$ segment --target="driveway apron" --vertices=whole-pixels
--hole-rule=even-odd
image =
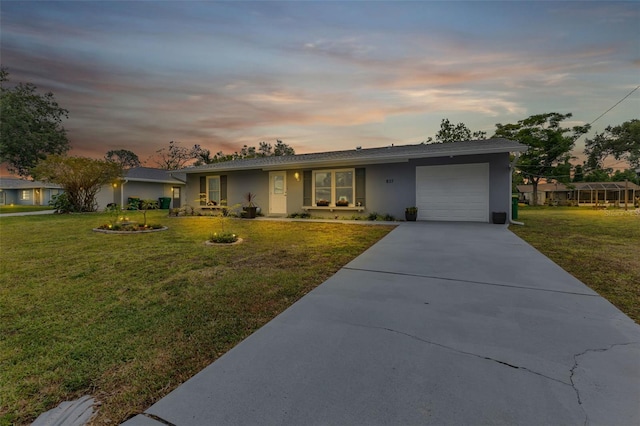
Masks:
[[[403,224],[265,326],[146,411],[127,421],[125,425],[381,425],[448,424],[575,424],[640,425],[640,327],[612,305],[504,227],[492,224],[415,222]]]

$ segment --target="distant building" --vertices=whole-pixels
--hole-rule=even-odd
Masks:
[[[63,192],[62,188],[60,185],[17,178],[10,178],[0,177],[0,205],[33,205],[37,206],[41,205],[45,206],[49,204],[53,196]]]
[[[625,190],[627,193],[627,202],[632,205],[637,202],[637,198],[640,197],[640,186],[631,182],[575,182],[567,185],[560,183],[548,183],[538,184],[538,205],[616,205],[623,206],[625,202]],[[517,185],[520,203],[533,204],[533,185]]]

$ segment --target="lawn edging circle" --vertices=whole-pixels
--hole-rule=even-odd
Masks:
[[[208,240],[203,243],[207,246],[229,246],[241,244],[244,240],[243,239],[238,237],[238,238],[235,242],[231,243],[215,243]]]
[[[97,228],[93,228],[92,231],[95,232],[110,234],[137,234],[157,232],[165,231],[169,229],[168,227],[164,226],[163,227],[155,229],[148,229],[131,231],[115,230],[103,229]]]

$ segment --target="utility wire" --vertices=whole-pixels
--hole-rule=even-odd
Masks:
[[[615,104],[591,122],[591,123],[588,124],[591,125],[601,118],[621,103],[632,94],[640,88],[640,84],[634,88],[634,89],[621,99]]]

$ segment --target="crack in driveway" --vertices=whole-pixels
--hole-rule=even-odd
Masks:
[[[491,361],[511,368],[525,371],[530,373],[567,386],[571,386],[572,384],[530,369],[526,367],[518,366],[501,360],[467,351],[462,350],[454,347],[422,338],[405,332],[385,327],[346,323],[353,326],[354,326],[387,331],[393,333],[402,335],[418,341],[442,348],[451,351],[461,354]]]
[[[477,284],[500,287],[538,291],[544,292],[557,293],[590,297],[602,297],[598,294],[593,294],[589,293],[568,291],[534,287],[522,285],[499,283],[495,282],[468,280],[459,278],[420,274],[408,273],[389,271],[379,270],[367,268],[343,267],[342,270],[359,271],[384,274],[422,278],[436,279],[438,280],[458,282],[468,284]]]
[[[621,343],[611,344],[605,348],[589,349],[577,354],[573,355],[574,364],[570,370],[569,382],[564,381],[544,374],[526,367],[515,365],[505,361],[491,357],[462,350],[457,348],[433,341],[405,332],[386,327],[366,325],[362,324],[347,323],[348,325],[365,328],[381,330],[400,335],[425,343],[445,349],[456,353],[490,361],[515,369],[522,370],[526,372],[572,388],[575,393],[577,402],[585,418],[584,425],[589,424],[589,417],[582,404],[580,392],[573,379],[579,363],[578,358],[590,352],[604,352],[618,346],[625,346],[638,344],[638,342]]]
[[[570,370],[570,378],[571,385],[575,392],[578,403],[582,410],[585,416],[585,420],[584,425],[587,425],[589,421],[588,415],[583,406],[582,405],[582,401],[580,391],[574,381],[574,377],[579,364],[578,358],[592,352],[605,352],[619,346],[625,346],[636,345],[640,342],[629,342],[627,343],[620,343],[612,344],[604,348],[591,349],[587,349],[573,356],[574,360],[574,364]]]

